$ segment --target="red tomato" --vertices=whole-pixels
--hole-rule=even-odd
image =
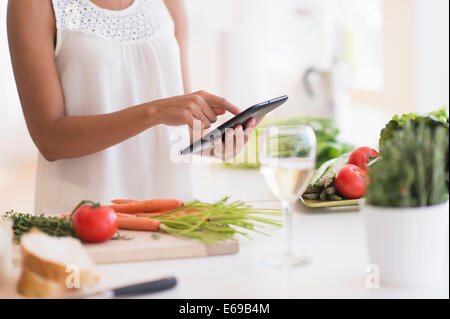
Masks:
[[[98,205],[99,204],[94,204],[93,206],[85,205],[79,207],[72,216],[72,222],[75,233],[83,240],[89,242],[102,242],[111,239],[118,229],[118,221],[116,213],[112,208]]]
[[[368,156],[373,156],[371,157],[379,156],[379,153],[375,150],[371,148],[367,147],[360,147],[351,152],[351,153],[349,157],[348,164],[352,164],[357,166],[365,170],[367,169],[366,165],[368,162]]]
[[[337,174],[335,178],[335,185],[338,191],[343,195],[348,198],[357,199],[363,197],[365,194],[365,188],[367,181],[367,175],[366,171],[355,165],[347,164]]]

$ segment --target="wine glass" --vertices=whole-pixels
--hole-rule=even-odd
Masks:
[[[273,193],[281,202],[282,211],[284,219],[284,232],[285,236],[284,247],[284,251],[280,256],[269,258],[266,262],[272,266],[290,267],[303,265],[309,262],[309,258],[294,255],[292,249],[292,223],[293,205],[299,198],[306,188],[312,176],[315,167],[316,157],[316,138],[314,132],[311,127],[304,125],[293,125],[291,126],[272,126],[258,130],[259,142],[258,140],[259,159],[261,166],[260,170],[267,182],[269,187]]]

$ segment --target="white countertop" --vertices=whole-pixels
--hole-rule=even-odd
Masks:
[[[240,239],[240,251],[235,255],[199,258],[166,260],[120,264],[100,265],[99,269],[108,285],[119,285],[172,275],[178,279],[178,286],[168,291],[140,297],[143,298],[449,298],[448,282],[442,287],[427,290],[405,289],[386,287],[375,289],[366,288],[365,283],[368,260],[364,228],[360,214],[355,210],[332,211],[308,209],[299,204],[294,215],[294,248],[297,253],[305,254],[311,258],[312,263],[306,266],[290,269],[275,269],[263,265],[264,258],[278,253],[282,246],[282,230],[270,230],[271,236],[253,235],[254,241]],[[226,195],[230,195],[232,199],[250,200],[252,205],[259,207],[279,207],[278,203],[268,189],[262,176],[256,171],[225,169],[197,164],[194,168],[197,185],[196,193],[198,198],[207,201],[217,200]]]

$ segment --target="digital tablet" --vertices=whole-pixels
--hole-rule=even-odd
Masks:
[[[286,102],[289,97],[285,95],[280,97],[269,100],[255,105],[250,107],[244,111],[238,114],[234,117],[208,133],[200,139],[196,141],[189,146],[183,149],[180,153],[183,155],[202,150],[209,147],[213,145],[216,138],[221,136],[223,141],[225,137],[225,130],[228,128],[233,128],[237,125],[242,125],[244,129],[247,121],[251,118],[257,120],[281,105]]]

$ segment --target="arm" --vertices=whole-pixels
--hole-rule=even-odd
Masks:
[[[157,124],[164,124],[173,126],[186,125],[192,126],[194,118],[200,120],[205,128],[218,119],[213,107],[236,113],[238,109],[222,98],[203,92],[199,92],[151,102],[127,108],[118,112],[91,116],[66,116],[62,90],[57,73],[54,58],[55,21],[50,0],[9,0],[7,18],[8,36],[14,73],[23,111],[29,132],[35,144],[44,157],[51,161],[66,158],[73,158],[98,152],[132,137]]]
[[[184,89],[185,94],[190,93],[191,89],[190,84],[190,78],[188,58],[188,22],[186,8],[184,0],[164,0],[167,7],[174,22],[175,28],[175,36],[179,45],[180,51],[182,70]]]

